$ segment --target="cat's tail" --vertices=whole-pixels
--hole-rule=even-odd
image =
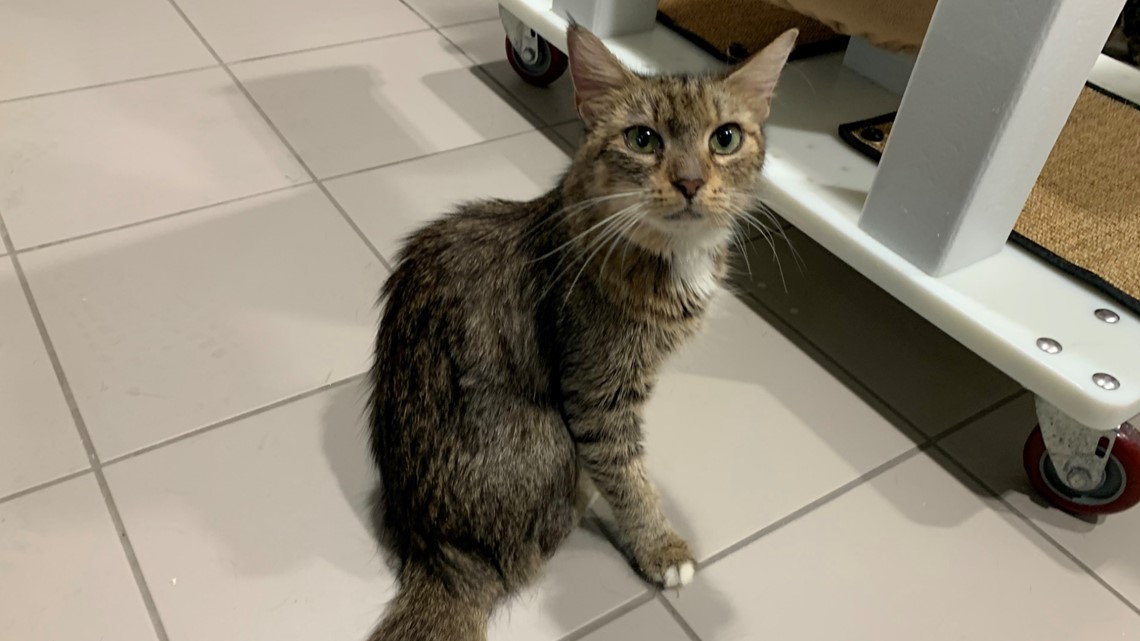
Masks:
[[[468,576],[449,584],[420,565],[410,561],[404,564],[399,577],[399,591],[378,627],[369,637],[369,641],[485,641],[491,610],[503,595],[502,583],[489,576],[478,578]]]

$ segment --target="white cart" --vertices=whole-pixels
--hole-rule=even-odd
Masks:
[[[1120,511],[1140,502],[1140,434],[1128,423],[1140,415],[1140,319],[1091,289],[1005,241],[1091,69],[1093,81],[1140,103],[1140,72],[1098,54],[1125,0],[1023,0],[995,3],[990,0],[957,0],[939,4],[902,100],[844,66],[841,54],[797,61],[785,72],[773,108],[764,186],[766,202],[791,223],[921,315],[1035,393],[1040,424],[1025,443],[1025,469],[1037,489],[1051,502],[1074,513],[1099,514]],[[523,78],[537,85],[549,84],[565,70],[565,17],[552,9],[552,0],[499,0],[511,64]],[[655,24],[640,32],[602,39],[629,67],[645,73],[698,72],[721,69],[722,64],[667,28]],[[838,125],[879,115],[898,108],[889,149],[877,166],[844,144],[836,134]],[[576,0],[603,13],[621,3],[647,0]],[[589,16],[573,17],[590,27]]]

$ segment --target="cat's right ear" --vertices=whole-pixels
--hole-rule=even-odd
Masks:
[[[598,99],[610,92],[623,86],[634,79],[633,75],[605,46],[599,38],[584,28],[576,24],[571,24],[567,33],[568,54],[577,110],[587,127],[592,126],[598,117],[597,104]]]

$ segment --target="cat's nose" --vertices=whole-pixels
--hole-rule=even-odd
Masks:
[[[673,186],[679,191],[688,199],[694,198],[698,191],[705,183],[704,179],[697,178],[693,179],[680,179],[673,182]]]

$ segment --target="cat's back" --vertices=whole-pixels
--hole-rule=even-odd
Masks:
[[[413,370],[424,376],[434,376],[439,384],[455,385],[465,382],[477,373],[479,384],[500,384],[537,394],[545,378],[535,311],[546,285],[535,257],[541,250],[535,239],[543,237],[542,214],[550,206],[545,197],[529,202],[487,201],[467,204],[418,230],[407,239],[381,295],[384,308],[377,345],[379,360],[400,372]]]
[[[530,237],[542,207],[541,203],[488,200],[468,203],[422,227],[407,238],[398,256],[390,283],[395,287],[406,281],[417,282],[441,289],[440,294],[461,282],[481,280],[485,286],[493,285],[504,278],[517,275],[526,265]],[[490,281],[482,280],[489,276],[498,276]]]

